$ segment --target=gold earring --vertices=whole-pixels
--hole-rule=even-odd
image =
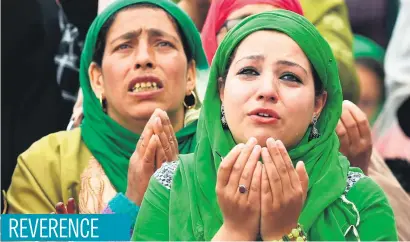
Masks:
[[[194,91],[191,91],[191,94],[185,97],[184,102],[184,104],[183,102],[185,108],[190,109],[194,108],[195,107],[197,103],[197,99],[196,95]]]
[[[104,108],[103,105],[103,100],[101,92],[99,95],[99,99],[101,107]]]

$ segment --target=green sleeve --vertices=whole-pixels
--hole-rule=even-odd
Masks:
[[[361,241],[397,241],[398,239],[394,215],[391,207],[383,190],[370,178],[366,177],[359,180],[351,189],[346,196],[348,200],[353,202],[359,211],[360,217],[360,222],[357,228]],[[349,233],[348,240],[356,240],[352,233]]]
[[[139,211],[136,223],[134,229],[131,241],[164,241],[169,240],[169,199],[170,193],[168,189],[158,182],[158,180],[153,176],[151,179]]]

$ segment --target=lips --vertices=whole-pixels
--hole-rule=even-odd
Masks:
[[[256,116],[264,118],[271,118],[280,119],[280,117],[273,109],[263,108],[258,108],[253,110],[247,115],[252,116]]]
[[[129,92],[136,93],[146,92],[155,91],[159,90],[163,88],[163,84],[160,79],[154,76],[141,76],[143,77],[138,77],[133,79],[129,84],[128,89]]]

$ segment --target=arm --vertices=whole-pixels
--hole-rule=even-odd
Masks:
[[[349,100],[355,103],[358,101],[359,95],[359,87],[357,74],[355,68],[353,54],[352,55],[353,38],[348,17],[347,8],[345,2],[340,0],[302,0],[301,2],[305,11],[305,15],[316,27],[323,37],[327,40],[333,51],[338,65],[340,79],[343,91],[344,100]]]
[[[398,240],[394,215],[391,207],[382,189],[370,178],[366,177],[361,179],[353,186],[347,195],[347,199],[354,203],[360,215],[360,222],[357,228],[358,233],[362,241],[396,241]],[[345,238],[349,240],[356,240],[352,232]]]
[[[6,196],[8,207],[8,213],[27,214],[42,213],[46,214],[55,211],[55,204],[59,201],[63,200],[59,191],[61,191],[59,173],[59,161],[56,153],[48,149],[47,145],[48,137],[46,137],[35,143],[25,152],[18,157],[18,161],[12,178],[12,182]]]

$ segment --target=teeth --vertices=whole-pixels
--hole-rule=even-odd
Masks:
[[[135,93],[145,91],[152,91],[160,89],[157,87],[144,87],[140,86],[142,87],[134,87],[132,91],[133,92]]]
[[[152,83],[153,87],[157,87],[157,83],[154,82]]]
[[[142,82],[144,83],[141,83],[141,87],[144,88],[146,87],[146,83]]]
[[[265,113],[258,113],[259,116],[268,117],[270,117],[270,115]]]
[[[147,82],[149,83],[146,83],[146,87],[151,87],[151,82]]]

